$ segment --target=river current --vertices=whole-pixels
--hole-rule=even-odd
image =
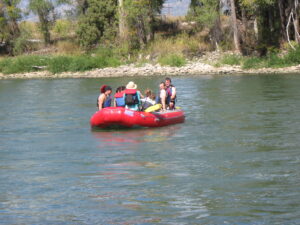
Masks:
[[[126,130],[94,131],[90,129],[89,119],[96,110],[96,102],[101,84],[108,84],[115,88],[133,80],[142,91],[148,88],[156,90],[162,78],[155,77],[86,79],[0,80],[0,224],[202,224],[300,224],[300,75],[256,75],[230,76],[172,77],[173,84],[177,87],[178,97],[177,105],[185,111],[186,123],[160,128]]]

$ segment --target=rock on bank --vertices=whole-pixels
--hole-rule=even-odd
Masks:
[[[161,66],[158,64],[154,65],[150,64],[146,64],[140,67],[133,64],[120,66],[115,68],[109,68],[97,69],[89,71],[81,72],[66,72],[58,74],[53,74],[47,71],[32,72],[19,74],[12,74],[6,75],[0,73],[0,79],[40,79],[63,78],[89,78],[112,77],[120,77],[143,76],[153,76],[178,75],[182,76],[191,75],[207,75],[230,74],[263,74],[286,73],[300,73],[300,66],[296,66],[285,68],[275,68],[277,69],[269,68],[244,70],[239,66],[230,66],[214,67],[208,64],[200,62],[191,62],[186,65],[182,67]]]

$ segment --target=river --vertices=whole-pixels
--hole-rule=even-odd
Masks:
[[[89,123],[90,116],[96,111],[96,101],[101,84],[108,84],[114,88],[133,79],[140,89],[151,88],[155,90],[162,79],[157,77],[84,79],[0,80],[0,224],[202,224],[300,224],[300,75],[249,75],[239,76],[225,76],[173,77],[172,81],[177,88],[178,96],[177,104],[183,108],[186,114],[185,123],[162,128],[104,131],[91,131]]]

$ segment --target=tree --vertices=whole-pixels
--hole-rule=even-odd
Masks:
[[[124,12],[126,16],[126,21],[128,32],[128,37],[130,41],[133,48],[144,48],[147,43],[154,38],[154,30],[155,16],[160,13],[164,2],[164,0],[123,0],[124,8]]]
[[[126,19],[126,15],[124,7],[124,0],[118,0],[118,8],[119,24],[119,36],[121,40],[122,41],[126,41],[128,38],[128,25]]]
[[[18,22],[21,18],[21,11],[18,7],[19,2],[20,4],[20,0],[1,0],[0,3],[0,28],[1,26],[0,33],[0,42],[4,43],[4,47],[10,54],[14,53],[12,51],[15,39],[20,35],[20,30],[18,24]]]
[[[236,9],[234,0],[232,0],[230,1],[231,7],[231,11],[232,25],[234,40],[234,42],[235,50],[240,53],[242,52],[241,50],[240,41],[240,37],[238,27],[236,15]]]
[[[188,17],[189,20],[194,21],[197,23],[197,29],[199,30],[208,29],[209,34],[211,42],[216,45],[216,48],[218,48],[218,42],[220,42],[222,34],[221,31],[220,9],[220,1],[218,0],[191,0],[187,17]]]
[[[51,26],[53,25],[56,19],[56,17],[55,8],[63,4],[66,4],[70,1],[66,0],[29,0],[29,11],[30,11],[38,16],[39,20],[39,27],[43,35],[44,41],[46,45],[50,44],[51,40],[50,31]]]
[[[277,2],[279,0],[240,0],[238,5],[243,11],[250,20],[254,21],[254,25],[251,29],[255,30],[256,36],[256,41],[251,44],[252,51],[258,52],[260,56],[266,55],[269,50],[279,47],[280,40],[281,34],[280,17],[280,13]]]
[[[84,14],[81,15],[79,19],[77,33],[79,42],[82,47],[86,49],[89,49],[99,43],[101,38],[112,38],[116,35],[117,15],[117,4],[118,6],[117,0],[87,0],[87,8]]]

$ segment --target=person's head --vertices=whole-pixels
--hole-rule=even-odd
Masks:
[[[132,81],[131,81],[126,85],[126,89],[137,89],[137,85]]]
[[[127,88],[124,86],[120,86],[116,89],[116,93],[118,93],[123,91]]]
[[[153,92],[149,89],[146,89],[145,93],[146,97],[150,97],[152,93]]]
[[[161,90],[164,89],[165,89],[166,85],[165,86],[165,82],[161,82],[159,86]]]
[[[151,92],[150,99],[155,100],[156,100],[156,96],[153,92],[152,94]]]
[[[106,86],[104,89],[104,94],[108,95],[112,93],[112,88],[110,86]]]
[[[165,80],[165,83],[168,88],[171,84],[171,80],[168,76]]]

